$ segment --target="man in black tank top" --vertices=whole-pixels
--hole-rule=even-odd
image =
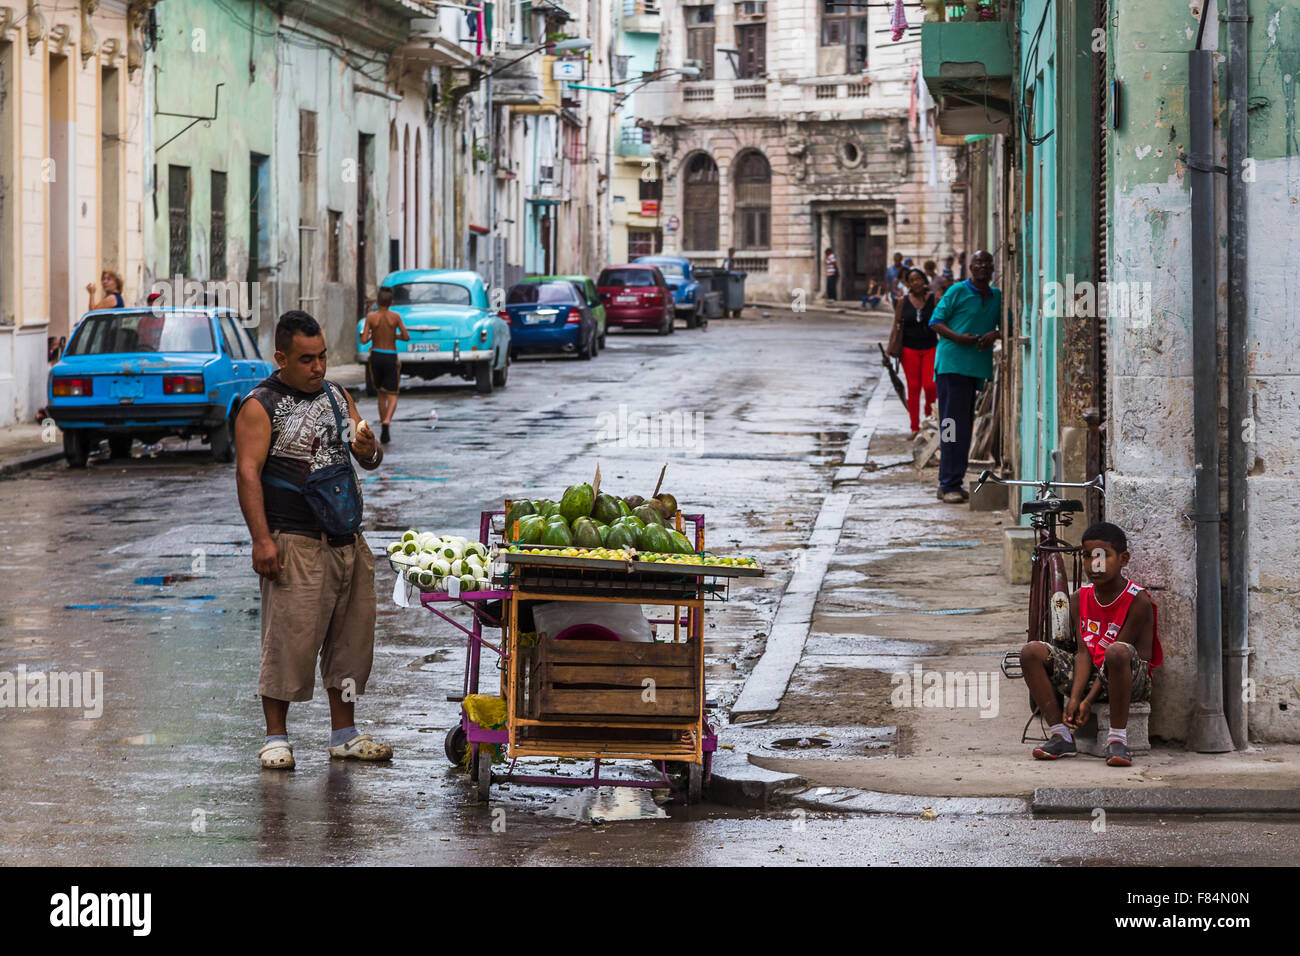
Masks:
[[[304,495],[283,484],[300,488],[311,473],[349,460],[349,450],[365,470],[374,470],[384,454],[344,388],[325,380],[326,348],[319,324],[304,311],[285,312],[277,324],[275,360],[280,368],[247,395],[236,421],[237,486],[240,505],[252,538],[252,562],[261,579],[262,650],[258,692],[262,697],[267,737],[258,755],[264,768],[287,769],[295,765],[286,727],[289,702],[311,700],[317,659],[330,704],[332,727],[330,756],[382,761],[391,758],[391,748],[355,731],[353,699],[364,692],[373,660],[375,606],[373,554],[360,532],[340,537],[327,536]]]

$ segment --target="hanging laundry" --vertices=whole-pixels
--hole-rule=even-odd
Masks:
[[[891,17],[892,40],[897,41],[901,39],[908,28],[904,7],[903,0],[895,0],[895,4]]]

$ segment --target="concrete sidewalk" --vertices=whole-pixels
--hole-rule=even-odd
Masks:
[[[1028,587],[1009,585],[1002,572],[1003,527],[1011,520],[1007,511],[981,512],[936,501],[937,468],[913,469],[906,411],[887,382],[878,387],[822,508],[822,516],[782,600],[764,653],[734,705],[720,739],[735,751],[723,770],[723,789],[744,793],[751,804],[781,799],[831,810],[899,812],[898,807],[931,806],[934,798],[964,798],[974,804],[994,797],[1046,812],[1076,812],[1099,794],[1127,794],[1112,806],[1118,811],[1205,812],[1300,811],[1300,802],[1275,799],[1276,792],[1300,788],[1300,746],[1264,746],[1225,755],[1190,754],[1179,745],[1154,741],[1152,752],[1136,754],[1132,768],[1110,768],[1101,759],[1082,755],[1061,761],[1035,761],[1030,751],[1043,732],[1037,718],[1029,728],[1029,742],[1020,742],[1031,709],[1024,683],[1000,674],[1001,655],[1024,644]],[[932,675],[973,675],[984,694],[980,701],[916,699],[913,691]],[[752,783],[744,790],[742,753],[750,766],[766,771],[767,793]],[[854,463],[855,446],[867,454]]]

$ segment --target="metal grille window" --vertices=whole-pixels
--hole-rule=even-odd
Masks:
[[[168,171],[169,239],[169,267],[171,276],[186,276],[189,271],[190,185],[190,167],[170,165]]]
[[[736,247],[740,249],[767,249],[770,243],[770,207],[771,175],[770,166],[764,156],[755,150],[743,154],[737,162],[735,179]]]
[[[341,221],[342,215],[340,211],[328,210],[328,231],[327,282],[340,282],[340,243]]]
[[[846,71],[852,73],[864,71],[867,67],[869,38],[868,21],[868,3],[864,0],[823,0],[821,23],[821,46],[845,46],[847,55]]]
[[[737,46],[739,50],[739,78],[750,79],[765,76],[766,35],[764,23],[739,24],[736,28]]]
[[[634,259],[640,256],[653,255],[662,252],[662,230],[628,230],[629,258]]]
[[[211,171],[210,204],[210,233],[211,261],[210,278],[215,279],[225,279],[227,275],[226,244],[226,211],[227,177],[225,172]]]
[[[640,200],[660,200],[662,197],[662,183],[658,178],[648,179],[643,178],[639,180],[638,189]]]
[[[708,80],[714,79],[714,53],[715,41],[714,6],[710,5],[690,6],[685,8],[685,14],[687,34],[687,58],[700,62],[700,75],[695,79]]]
[[[717,165],[708,154],[698,153],[689,160],[686,167],[683,202],[683,221],[684,225],[683,246],[685,250],[714,250],[718,248],[719,226],[719,181]]]

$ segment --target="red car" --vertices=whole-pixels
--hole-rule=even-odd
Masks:
[[[655,328],[661,336],[669,334],[674,330],[675,308],[671,290],[657,267],[641,264],[627,264],[608,267],[602,271],[597,281],[597,290],[605,309],[607,326],[619,326],[627,328]]]

